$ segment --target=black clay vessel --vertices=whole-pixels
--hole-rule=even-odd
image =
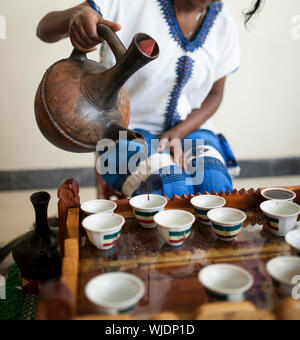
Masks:
[[[61,260],[59,248],[59,237],[58,233],[51,230],[48,224],[47,213],[49,203],[51,196],[45,192],[39,192],[32,195],[30,199],[34,207],[36,218],[35,229],[22,236],[14,247],[12,252],[14,260],[16,263],[20,271],[20,275],[21,285],[24,290],[35,294],[39,294],[39,286],[44,282],[59,277],[61,273]]]

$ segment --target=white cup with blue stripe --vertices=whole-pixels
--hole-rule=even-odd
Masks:
[[[155,222],[157,223],[159,232],[165,241],[167,243],[171,246],[181,246],[189,237],[191,233],[193,224],[195,221],[195,217],[192,213],[182,210],[166,210],[157,214],[154,218]]]
[[[240,232],[242,230],[243,224],[247,217],[243,211],[237,209],[231,208],[219,208],[208,211],[208,216],[212,222],[212,226],[215,233],[219,239],[226,242],[230,242],[234,240]]]
[[[222,197],[214,195],[200,195],[192,198],[190,202],[193,206],[195,210],[195,213],[202,225],[210,226],[213,224],[210,220],[207,215],[210,210],[218,208],[224,207],[226,203],[226,200]]]
[[[289,201],[277,200],[269,200],[264,202],[260,206],[260,208],[264,214],[267,220],[267,225],[270,232],[276,236],[281,237],[286,236],[288,232],[292,230],[296,225],[297,220],[300,213],[300,206],[297,204]]]
[[[115,246],[118,241],[120,237],[123,226],[125,224],[125,220],[123,216],[116,214],[95,214],[85,218],[82,222],[82,225],[85,230],[90,241],[97,249],[102,250],[106,250],[110,249]]]
[[[144,195],[140,195],[132,198],[129,202],[133,209],[136,218],[140,225],[144,228],[149,229],[154,229],[157,225],[154,220],[154,216],[158,213],[164,210],[168,202],[167,198],[159,195],[150,194],[148,200],[148,194]]]

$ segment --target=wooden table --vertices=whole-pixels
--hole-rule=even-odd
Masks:
[[[135,319],[148,319],[154,314],[166,311],[176,312],[182,319],[191,319],[196,308],[208,302],[208,297],[204,289],[198,280],[198,273],[205,266],[215,263],[230,263],[241,266],[252,273],[255,283],[249,294],[248,299],[256,305],[258,309],[269,309],[273,307],[275,297],[271,280],[266,271],[266,262],[275,257],[290,254],[289,247],[283,239],[271,235],[266,228],[266,222],[258,207],[262,200],[259,190],[244,190],[220,194],[227,199],[227,206],[244,210],[248,217],[241,232],[234,242],[228,243],[218,240],[211,228],[202,225],[197,221],[188,240],[180,247],[172,247],[166,244],[159,235],[157,229],[148,230],[140,227],[135,218],[127,200],[119,201],[117,212],[126,218],[126,223],[122,231],[121,237],[118,243],[113,249],[106,251],[99,251],[90,243],[80,225],[79,196],[79,190],[74,181],[70,180],[62,185],[59,190],[59,205],[62,241],[64,248],[63,270],[62,281],[71,291],[74,303],[73,313],[78,316],[91,315],[97,313],[97,307],[88,300],[83,292],[88,281],[97,275],[108,272],[120,271],[135,274],[144,281],[146,288],[146,294],[132,314]],[[176,197],[167,204],[167,209],[182,209],[193,212],[189,197]],[[297,193],[296,203],[300,203],[300,187],[288,187]]]

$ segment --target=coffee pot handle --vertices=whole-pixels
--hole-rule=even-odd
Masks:
[[[98,24],[97,27],[97,31],[100,37],[104,39],[107,42],[111,49],[115,57],[117,62],[125,55],[126,51],[126,49],[114,31],[112,30],[107,26],[103,24]],[[81,52],[75,48],[74,49],[70,57],[72,59],[79,61],[83,61],[87,60],[87,57],[85,52]]]

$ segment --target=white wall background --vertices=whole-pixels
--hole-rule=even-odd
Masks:
[[[292,24],[292,18],[300,14],[300,0],[266,0],[265,9],[246,31],[243,25],[242,11],[249,6],[251,0],[224,0],[230,7],[239,25],[243,57],[241,70],[228,80],[224,102],[214,120],[230,141],[239,159],[249,159],[300,156],[300,92],[299,88],[300,74],[300,40],[292,38],[292,29],[296,30],[296,24]],[[70,55],[71,45],[68,40],[52,45],[47,45],[39,41],[35,36],[36,26],[43,15],[52,10],[64,9],[79,4],[81,0],[30,0],[22,1],[0,0],[0,14],[6,18],[6,41],[0,38],[0,170],[39,169],[74,167],[88,167],[93,165],[94,158],[92,154],[84,155],[68,153],[55,148],[42,137],[35,123],[33,106],[35,91],[46,68],[57,60]],[[97,59],[97,54],[92,55]]]

